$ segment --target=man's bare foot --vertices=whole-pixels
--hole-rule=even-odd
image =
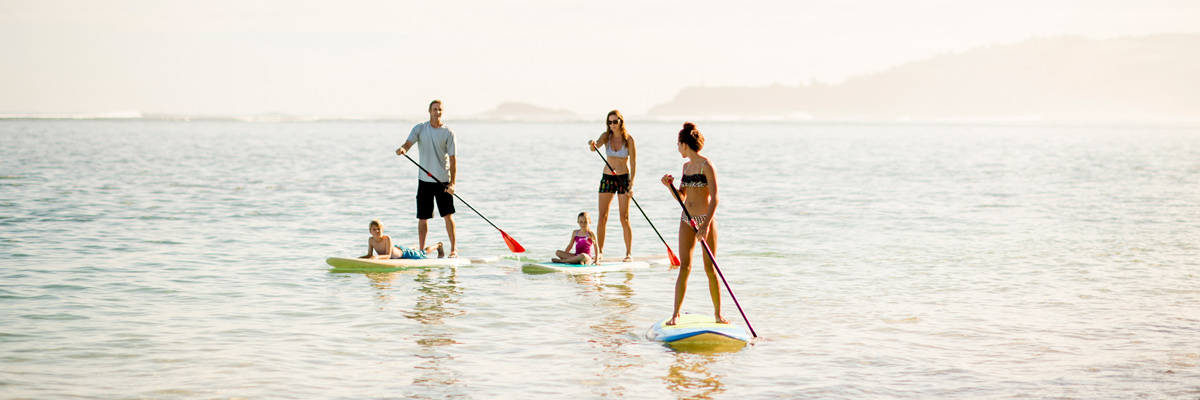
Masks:
[[[444,250],[443,249],[444,247],[442,242],[438,242],[436,246],[438,254],[438,258],[444,258],[445,254]]]
[[[448,258],[458,258],[458,252],[456,248],[452,248],[450,253],[449,254]]]
[[[675,314],[672,318],[665,323],[665,325],[676,325],[680,316],[679,314]]]
[[[717,323],[725,324],[729,324],[730,322],[729,320],[718,313],[718,314],[714,315],[717,317],[715,319]]]
[[[627,254],[625,258],[624,257],[623,262],[632,262],[633,260],[631,256]]]

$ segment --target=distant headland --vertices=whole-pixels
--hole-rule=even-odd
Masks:
[[[906,63],[875,73],[854,76],[836,84],[816,82],[800,86],[724,87],[700,86],[681,89],[672,100],[650,107],[644,114],[626,113],[629,119],[661,120],[906,121],[954,120],[1141,121],[1200,121],[1200,34],[1165,34],[1097,40],[1070,36],[1032,39],[1010,44],[983,46]],[[70,113],[0,113],[0,119],[88,119],[197,121],[222,120],[256,122],[377,121],[420,121],[426,116],[418,110],[406,115],[299,115],[280,111],[246,115],[199,115],[122,111]],[[603,111],[584,116],[576,112],[510,100],[482,113],[452,115],[451,121],[519,121],[558,122],[602,120]]]
[[[705,118],[864,119],[1010,118],[1067,119],[1200,119],[1200,34],[1180,34],[1095,40],[1076,37],[1040,38],[1007,45],[984,46],[953,54],[946,54],[893,67],[887,71],[853,77],[834,85],[818,83],[800,86],[734,87],[691,87],[681,90],[672,101],[652,107],[647,113],[650,118],[701,116]]]

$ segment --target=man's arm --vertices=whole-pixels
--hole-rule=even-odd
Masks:
[[[414,143],[412,141],[408,141],[406,140],[405,144],[396,150],[396,154],[399,155],[404,155],[411,147]]]
[[[449,184],[447,188],[447,193],[454,194],[454,188],[456,180],[457,174],[457,167],[456,156],[449,156]]]

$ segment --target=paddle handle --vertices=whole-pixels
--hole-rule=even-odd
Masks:
[[[496,229],[504,232],[467,202],[457,195],[457,193],[452,193],[453,196],[465,205],[466,205],[474,212]],[[415,165],[428,176],[436,182],[443,185],[447,185],[446,183],[441,181],[430,172],[406,154],[402,155]]]
[[[630,192],[627,196],[630,198],[656,234],[667,248],[669,253],[673,257],[674,255],[666,241],[654,225],[644,210]],[[617,174],[615,170],[603,155],[601,155],[598,149],[595,152],[602,160],[611,172],[615,175]],[[630,186],[632,186],[632,175],[631,177]],[[626,188],[627,192],[630,188]],[[672,260],[673,262],[678,260]]]
[[[699,238],[703,248],[711,261],[715,270],[725,286],[729,294],[751,333],[753,337],[757,338],[757,335],[751,323],[747,317],[737,298],[718,265],[715,259],[715,257],[705,239],[706,238]],[[678,193],[672,184],[669,188],[680,206],[688,220],[688,225],[692,227],[697,233],[699,232],[697,224],[692,218]]]

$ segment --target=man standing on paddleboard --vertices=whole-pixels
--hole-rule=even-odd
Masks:
[[[419,155],[419,166],[425,171],[419,171],[419,179],[416,197],[419,240],[419,247],[424,249],[428,230],[428,220],[432,218],[435,200],[440,215],[444,218],[448,236],[451,246],[449,257],[457,257],[456,230],[453,215],[455,211],[454,204],[454,187],[457,176],[456,151],[456,142],[454,132],[442,123],[443,107],[441,100],[432,100],[428,109],[430,120],[414,126],[404,145],[396,150],[397,155],[404,156],[415,143],[418,147]]]

